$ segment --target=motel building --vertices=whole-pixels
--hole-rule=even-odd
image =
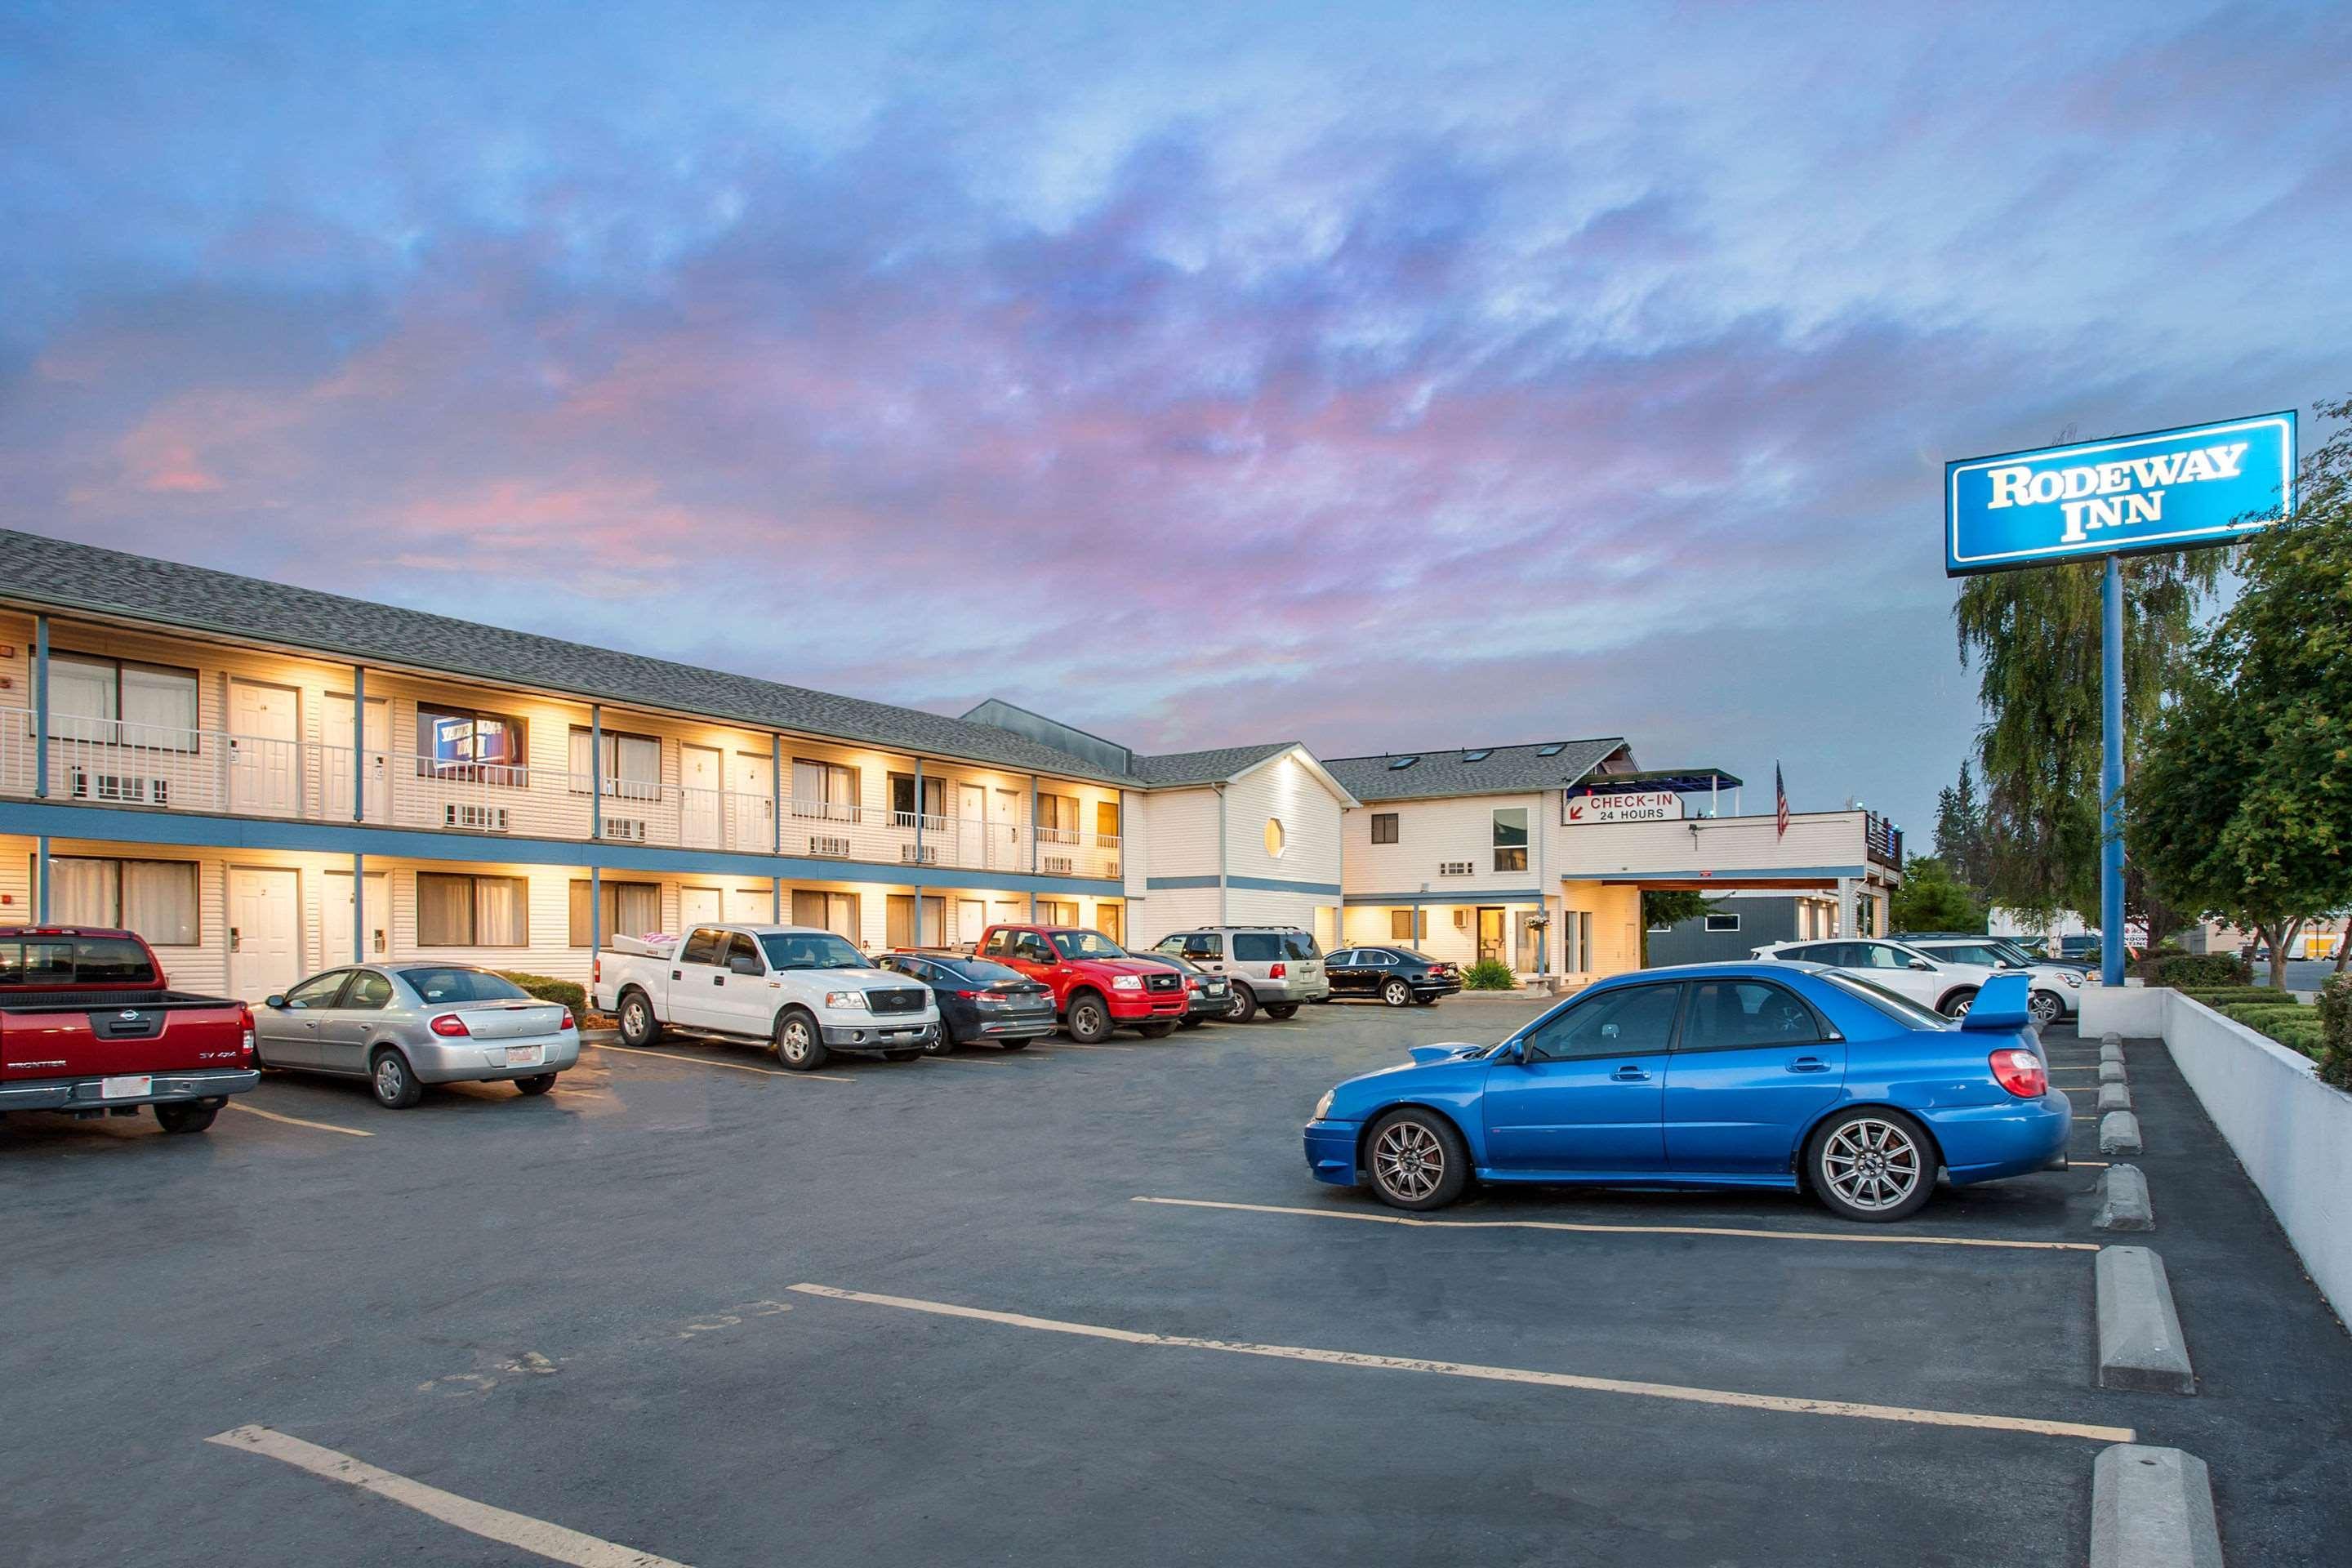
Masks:
[[[1410,941],[1443,957],[1500,956],[1528,978],[1571,984],[1638,965],[1641,888],[1774,889],[1819,894],[1828,920],[1849,931],[1898,879],[1899,839],[1864,812],[1799,814],[1777,840],[1771,817],[1707,815],[1736,779],[1641,773],[1622,738],[1326,762],[1291,741],[1150,755],[1000,700],[951,718],[9,531],[0,531],[0,922],[130,926],[154,944],[176,986],[259,1000],[314,971],[347,962],[437,960],[585,982],[594,950],[614,934],[681,931],[707,921],[787,921],[835,930],[866,949],[971,942],[988,923],[1023,919],[1091,926],[1137,948],[1193,925],[1259,923],[1301,927],[1324,946]]]
[[[1742,780],[1717,768],[1643,772],[1622,736],[1582,740],[1330,759],[1324,765],[1360,804],[1347,809],[1343,837],[1343,944],[1400,943],[1465,964],[1489,958],[1506,963],[1522,978],[1563,989],[1641,966],[1643,889],[1788,896],[1797,935],[1807,938],[1885,931],[1887,901],[1901,880],[1901,832],[1865,808],[1791,814],[1784,834],[1774,814],[1741,816]]]

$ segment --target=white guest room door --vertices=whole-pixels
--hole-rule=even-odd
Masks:
[[[687,845],[709,847],[719,843],[722,789],[720,754],[717,749],[693,745],[680,746],[682,800],[681,837]]]
[[[300,792],[298,694],[292,689],[244,681],[232,681],[230,688],[230,803],[233,809],[278,816],[295,816]]]
[[[355,959],[352,951],[353,923],[352,876],[349,872],[327,873],[321,898],[323,967],[352,963],[383,963],[389,956],[389,903],[385,874],[371,872],[366,875],[364,946]]]
[[[721,891],[717,888],[684,887],[680,893],[680,931],[689,933],[697,925],[713,925],[721,922]]]
[[[348,694],[331,694],[325,699],[322,784],[321,815],[331,821],[349,815],[352,793],[352,699]],[[388,820],[388,768],[389,726],[388,706],[383,699],[368,699],[361,765],[364,778],[364,819],[374,823]]]
[[[294,870],[234,868],[228,873],[230,940],[229,988],[233,995],[251,1003],[285,991],[300,976],[299,876]]]

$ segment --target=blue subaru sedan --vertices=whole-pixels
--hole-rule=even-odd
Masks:
[[[1858,1221],[1899,1221],[1927,1202],[1940,1172],[1958,1185],[2063,1167],[2073,1110],[2066,1096],[2050,1086],[2022,974],[1995,976],[1964,1018],[1954,1020],[1849,974],[1805,963],[1700,964],[1640,972],[1597,982],[1497,1044],[1413,1047],[1412,1062],[1347,1080],[1324,1096],[1304,1134],[1307,1161],[1317,1180],[1351,1187],[1366,1177],[1384,1202],[1409,1210],[1436,1209],[1458,1198],[1473,1178],[1483,1182],[1809,1190],[1835,1214]]]

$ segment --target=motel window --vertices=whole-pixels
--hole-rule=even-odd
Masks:
[[[862,913],[858,894],[795,889],[791,895],[792,924],[830,931],[855,944],[862,944]]]
[[[912,894],[887,894],[886,907],[886,945],[895,948],[940,945],[942,942],[945,919],[945,897],[926,895],[921,901],[921,930],[919,937],[915,928],[916,902]]]
[[[527,882],[521,878],[419,872],[417,876],[417,942],[420,947],[521,948],[529,945]]]
[[[614,934],[644,934],[661,930],[660,890],[658,884],[625,882],[601,880],[602,935],[608,942]],[[570,882],[569,946],[584,949],[593,945],[594,935],[590,917],[591,882],[583,879]]]
[[[604,730],[601,736],[602,751],[601,766],[592,765],[591,752],[600,737],[589,728],[575,726],[569,731],[569,793],[579,795],[589,794],[591,774],[600,781],[603,793],[609,797],[639,801],[658,801],[662,793],[662,743],[655,737]]]
[[[1741,930],[1741,916],[1737,913],[1710,913],[1706,916],[1706,931],[1709,932],[1736,932]]]
[[[1097,802],[1096,814],[1097,847],[1118,847],[1121,830],[1119,803],[1111,799]]]
[[[1374,813],[1370,817],[1370,841],[1374,844],[1397,844],[1399,840],[1399,813]]]
[[[420,704],[417,712],[418,776],[446,778],[519,787],[527,785],[524,721],[511,716],[436,704]]]
[[[1391,939],[1397,942],[1410,942],[1417,939],[1414,928],[1414,910],[1409,908],[1391,910]]]
[[[114,928],[132,931],[156,947],[198,945],[198,871],[195,862],[55,857],[51,858],[51,920],[59,925]]]
[[[796,818],[838,822],[855,822],[860,790],[859,769],[841,763],[797,758],[793,764],[792,815]]]
[[[1529,809],[1523,807],[1496,808],[1493,813],[1494,868],[1496,872],[1527,870],[1529,825]]]
[[[58,739],[133,746],[152,750],[191,752],[197,750],[197,678],[194,671],[98,657],[53,653],[49,661],[51,734]]]
[[[1075,796],[1041,794],[1036,798],[1039,836],[1043,842],[1075,844],[1081,828],[1078,798]]]
[[[890,797],[890,806],[897,826],[912,826],[915,812],[915,777],[910,773],[892,773],[887,775]],[[922,815],[930,818],[943,818],[946,815],[946,779],[927,775],[922,780]]]

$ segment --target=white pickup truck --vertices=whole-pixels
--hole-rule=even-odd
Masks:
[[[912,1058],[945,1038],[932,990],[875,966],[846,939],[825,930],[793,926],[732,924],[698,927],[683,937],[617,937],[595,956],[593,1000],[597,1010],[618,1016],[621,1044],[640,1048],[657,1041],[665,1030],[766,1042],[787,1068],[813,1071],[834,1052],[870,1053],[898,1060]]]

